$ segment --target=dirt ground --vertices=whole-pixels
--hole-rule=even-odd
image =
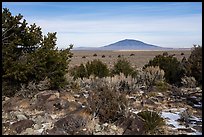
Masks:
[[[91,61],[95,59],[99,59],[103,62],[107,64],[109,68],[112,68],[115,62],[117,62],[118,57],[120,54],[121,58],[123,57],[130,61],[133,67],[142,67],[146,64],[147,64],[149,60],[154,58],[157,55],[162,54],[166,51],[82,51],[72,50],[73,56],[69,65],[71,67],[75,66],[76,65],[80,65],[81,63],[85,64],[86,62]],[[180,60],[185,56],[187,59],[190,55],[191,51],[189,50],[174,50],[170,51],[167,51],[169,55],[175,54],[175,57],[177,57],[179,61]],[[97,56],[92,56],[95,54],[97,54]],[[181,53],[184,53],[184,55],[181,55]],[[101,57],[104,55],[106,57]],[[132,56],[130,55],[133,54]],[[82,57],[84,56],[85,58]]]

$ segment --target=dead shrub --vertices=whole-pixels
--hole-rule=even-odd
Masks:
[[[109,86],[99,86],[95,91],[91,92],[88,98],[88,105],[92,111],[93,115],[99,117],[100,122],[104,123],[105,122],[113,122],[124,116],[125,116],[127,104],[127,101],[124,94],[120,93],[115,90],[111,90],[107,87]]]

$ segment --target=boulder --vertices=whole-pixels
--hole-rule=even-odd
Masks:
[[[82,133],[80,134],[85,133],[86,133],[89,131],[85,132],[83,130],[90,121],[91,123],[91,113],[88,109],[84,108],[86,109],[80,108],[82,109],[79,109],[75,111],[70,114],[69,114],[63,118],[62,118],[55,122],[54,127],[56,129],[61,129],[67,133],[67,134],[71,134],[72,135]]]
[[[21,120],[16,122],[11,125],[11,129],[15,130],[17,133],[20,133],[24,130],[28,128],[31,128],[34,123],[32,120],[26,120],[28,119],[24,120]]]
[[[144,134],[145,130],[144,126],[145,124],[145,123],[141,118],[136,115],[126,118],[123,119],[117,122],[120,122],[118,123],[119,127],[123,128],[124,132],[123,131],[123,135],[140,135]]]
[[[16,116],[19,121],[22,120],[26,120],[27,118],[25,115],[21,114],[17,115]]]

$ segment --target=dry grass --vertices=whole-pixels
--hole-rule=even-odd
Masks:
[[[109,68],[112,68],[114,64],[114,62],[117,62],[118,56],[119,55],[120,55],[130,61],[133,67],[143,67],[149,60],[154,58],[155,56],[159,54],[164,54],[162,53],[166,51],[72,51],[72,53],[74,53],[73,57],[70,63],[70,67],[72,67],[76,65],[80,65],[81,63],[85,63],[84,64],[88,61],[91,61],[95,59],[99,59],[103,62],[107,64]],[[179,61],[180,60],[185,56],[187,59],[190,55],[191,51],[189,50],[174,50],[171,51],[167,51],[169,55],[171,54],[175,54],[175,57],[177,57]],[[97,54],[97,56],[92,56],[95,54]],[[134,56],[129,56],[132,54],[134,54]],[[181,53],[184,53],[184,55],[181,55]],[[105,55],[106,56],[102,58],[103,55]],[[87,58],[82,58],[84,56]]]

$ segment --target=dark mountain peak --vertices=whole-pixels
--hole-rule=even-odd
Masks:
[[[104,46],[96,48],[81,48],[81,50],[85,50],[83,49],[89,50],[87,49],[94,50],[168,50],[173,48],[165,48],[158,46],[150,44],[145,43],[141,41],[132,39],[123,39],[125,40],[121,40],[117,42]],[[80,48],[77,49],[80,50]]]
[[[164,49],[164,48],[154,45],[145,43],[141,41],[132,39],[125,39],[114,43],[101,47],[100,49],[109,50],[159,50]]]
[[[112,44],[105,46],[103,47],[113,47],[111,46],[118,47],[139,47],[144,46],[142,47],[148,46],[159,47],[157,46],[151,45],[138,40],[130,39],[123,39],[125,40],[121,40]]]
[[[120,41],[126,41],[124,42],[131,41],[135,41],[140,42],[142,41],[131,39],[125,39]]]
[[[130,39],[126,39],[116,42],[117,43],[132,44],[146,44],[143,42],[138,40]]]

